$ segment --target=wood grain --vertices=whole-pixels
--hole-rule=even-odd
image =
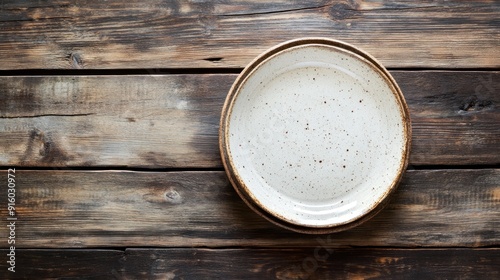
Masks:
[[[492,68],[500,66],[500,23],[498,19],[500,4],[495,1],[440,1],[436,3],[399,1],[327,1],[321,0],[299,1],[280,0],[270,1],[192,1],[156,1],[115,0],[103,2],[94,0],[76,1],[57,0],[43,5],[36,1],[22,1],[6,0],[1,3],[0,16],[0,69],[101,69],[134,68],[150,69],[163,68],[241,68],[262,51],[282,41],[305,36],[319,36],[339,39],[358,46],[373,54],[387,67]]]
[[[236,76],[232,75],[162,75],[158,76],[90,76],[4,77],[0,77],[0,149],[5,149],[5,153],[0,153],[0,165],[41,166],[106,166],[159,167],[212,167],[221,165],[217,141],[220,113],[225,94]]]
[[[123,266],[122,259],[124,256],[124,252],[120,250],[36,250],[16,249],[16,255],[15,272],[13,273],[6,269],[11,266],[5,261],[0,262],[0,279],[124,279],[118,277]],[[0,250],[2,257],[11,252],[7,250]]]
[[[250,210],[237,195],[228,182],[224,173],[219,171],[161,172],[43,170],[39,171],[16,170],[17,215],[16,234],[18,248],[149,247],[191,247],[202,246],[211,247],[244,246],[270,247],[281,246],[316,246],[320,244],[330,247],[363,246],[435,247],[458,246],[465,247],[496,246],[500,245],[500,233],[497,229],[500,222],[500,169],[483,169],[479,170],[454,170],[408,171],[388,206],[372,220],[352,230],[329,235],[317,236],[298,234],[276,227]],[[0,236],[7,236],[7,227],[0,227]],[[1,207],[0,215],[7,216],[6,207]],[[6,196],[2,196],[0,203],[6,205]],[[0,246],[7,246],[5,241]]]
[[[500,166],[500,23],[499,1],[373,1],[357,0],[189,1],[83,0],[28,1],[2,0],[0,6],[0,168],[16,167],[16,275],[7,271],[8,242],[0,242],[0,279],[315,279],[500,279],[500,169],[488,168]],[[317,236],[298,234],[277,227],[252,212],[235,193],[222,170],[217,141],[220,111],[225,97],[236,75],[232,74],[248,64],[257,54],[282,41],[305,36],[318,36],[343,40],[367,50],[392,71],[408,102],[413,123],[413,142],[410,166],[388,206],[372,220],[347,232]],[[7,236],[8,227],[0,226],[0,236]],[[0,205],[7,205],[7,196],[0,194]],[[0,207],[0,216],[7,216],[7,207]],[[473,169],[437,169],[452,166]],[[422,71],[418,69],[447,69],[443,71]]]
[[[220,168],[221,162],[218,147],[218,132],[220,113],[225,97],[236,76],[232,74],[202,74],[194,75],[181,74],[177,75],[93,76],[34,76],[0,77],[0,166],[60,167],[99,166],[161,168],[195,168],[199,167]],[[408,102],[413,123],[413,138],[410,165],[445,165],[500,164],[500,72],[406,71],[392,71]]]
[[[127,250],[127,266],[125,274],[135,279],[149,277],[156,279],[178,279],[206,279],[216,275],[222,279],[420,279],[424,278],[441,279],[497,279],[500,275],[500,251],[496,249],[484,249],[478,250],[462,249],[440,250],[399,250],[363,249],[335,250],[327,251],[319,246],[315,248],[282,250],[261,250],[239,249],[228,250],[190,249],[177,249],[152,251],[137,249]]]
[[[8,272],[6,262],[0,262],[0,278],[5,279],[169,279],[423,279],[498,279],[500,275],[500,249],[369,249],[345,249],[327,250],[321,247],[298,249],[199,249],[191,248],[149,249],[129,249],[125,251],[99,250],[18,250],[20,256],[15,274]],[[1,255],[6,255],[7,250],[0,250]]]

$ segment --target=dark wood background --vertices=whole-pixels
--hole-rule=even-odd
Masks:
[[[91,1],[25,1],[5,0],[0,2],[0,165],[3,183],[0,179],[0,279],[268,279],[454,279],[500,279],[500,3],[496,1],[223,1]],[[316,236],[299,234],[278,228],[252,212],[233,191],[223,170],[217,143],[220,111],[227,92],[241,69],[261,52],[282,41],[305,36],[319,36],[343,40],[370,52],[386,66],[399,84],[409,105],[413,126],[412,150],[409,168],[388,207],[367,223],[346,232]],[[7,168],[16,168],[16,273],[7,272]]]

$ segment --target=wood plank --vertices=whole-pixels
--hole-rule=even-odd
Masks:
[[[122,259],[125,252],[118,250],[82,250],[39,250],[15,249],[15,255],[16,255],[14,272],[8,271],[10,264],[5,261],[0,262],[0,279],[122,279],[117,277],[123,266]],[[8,253],[10,255],[10,250],[0,250],[3,261]]]
[[[458,165],[479,164],[500,164],[500,105],[500,72],[466,72],[428,71],[415,73],[400,71],[392,71],[394,76],[401,88],[408,104],[412,121],[412,151],[410,159],[410,164],[420,165],[431,164]]]
[[[7,166],[58,167],[75,166],[116,166],[158,168],[192,168],[197,167],[222,168],[218,148],[218,132],[220,113],[225,97],[236,76],[231,74],[201,74],[196,75],[74,76],[42,76],[0,77],[0,165]],[[438,71],[392,71],[408,102],[413,123],[413,138],[410,165],[447,165],[500,164],[500,72]]]
[[[0,77],[0,140],[0,147],[6,151],[0,153],[0,165],[41,166],[110,166],[155,167],[208,167],[221,166],[218,144],[218,132],[220,113],[225,96],[235,77],[234,75],[163,75],[159,76],[110,76]]]
[[[210,1],[160,1],[111,0],[105,2],[93,0],[72,2],[61,0],[42,5],[37,0],[26,1],[4,0],[0,7],[0,69],[49,69],[178,68],[243,67],[258,54],[279,42],[305,36],[319,36],[340,39],[359,46],[372,54],[388,67],[420,67],[461,68],[500,67],[500,23],[498,19],[500,4],[495,1],[440,1],[439,3],[396,1],[324,1],[320,0],[300,1],[281,0],[269,1],[243,0],[230,2]]]
[[[7,263],[0,261],[0,278],[5,279],[66,279],[70,278],[99,279],[280,279],[421,279],[425,278],[440,279],[498,279],[500,275],[500,249],[492,249],[353,249],[327,250],[319,246],[300,249],[208,249],[185,248],[173,249],[129,249],[125,251],[95,250],[18,250],[19,258],[16,264],[17,271],[13,274],[7,271]],[[8,251],[0,249],[0,254],[5,255]]]
[[[319,246],[313,249],[289,250],[270,250],[230,249],[226,250],[192,249],[149,250],[135,249],[127,250],[127,266],[124,273],[134,279],[150,277],[156,279],[208,279],[215,277],[222,279],[421,279],[425,278],[440,279],[498,279],[500,275],[500,249],[485,249],[475,250],[467,249],[429,250],[359,249],[337,250],[326,251]]]
[[[388,206],[374,218],[362,225],[349,231],[328,235],[314,236],[295,233],[276,227],[249,209],[236,194],[221,171],[194,172],[68,171],[38,171],[16,170],[16,192],[17,198],[16,247],[23,248],[148,247],[153,246],[187,247],[204,246],[210,247],[233,246],[315,246],[319,243],[332,247],[359,246],[389,246],[416,247],[459,246],[463,247],[496,246],[500,245],[500,233],[497,229],[500,224],[500,169],[481,169],[477,170],[450,170],[408,171]],[[7,236],[7,227],[0,227],[0,236]],[[0,207],[0,215],[7,216],[6,207]],[[0,205],[7,205],[6,196],[1,196]],[[7,246],[5,241],[0,246]]]

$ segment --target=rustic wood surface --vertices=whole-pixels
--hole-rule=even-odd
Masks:
[[[4,0],[1,5],[0,18],[2,29],[0,36],[0,69],[41,69],[186,68],[244,67],[258,54],[277,43],[290,39],[307,36],[318,36],[336,38],[356,45],[378,57],[385,66],[392,67],[490,68],[500,66],[500,33],[498,17],[500,5],[497,1],[445,1],[429,2],[387,1],[288,1],[284,0],[270,1],[152,1],[118,0],[106,1],[88,0],[75,2],[60,0],[42,4],[37,1]]]
[[[9,264],[6,262],[0,262],[0,279],[127,279],[122,277],[117,277],[120,269],[124,266],[122,260],[125,252],[118,250],[31,250],[20,249],[16,250],[17,258],[15,273],[7,271]],[[3,257],[11,251],[2,249],[0,253]]]
[[[273,225],[251,211],[236,194],[222,171],[200,172],[141,172],[119,171],[22,171],[17,172],[17,192],[20,200],[18,209],[18,248],[142,247],[156,246],[165,247],[188,247],[199,246],[208,247],[249,246],[273,247],[280,246],[313,246],[318,243],[317,236],[292,233]],[[500,198],[500,169],[482,169],[478,170],[420,170],[408,171],[390,203],[381,213],[366,223],[349,231],[323,236],[330,247],[363,246],[434,247],[475,247],[500,245],[500,231],[496,230],[500,222],[499,208]],[[6,209],[0,207],[2,216],[7,216]]]
[[[0,279],[392,279],[500,279],[500,43],[500,1],[373,1],[363,0],[185,1],[85,0],[25,1],[5,0],[0,2],[0,175],[8,168],[16,167],[16,273],[7,272],[8,265],[6,180],[0,183],[0,255]],[[317,236],[293,233],[274,226],[250,210],[235,193],[223,172],[217,142],[220,110],[225,97],[238,72],[258,54],[279,42],[305,36],[317,36],[343,40],[366,50],[392,71],[409,105],[413,126],[413,141],[409,169],[387,207],[369,222],[346,232]]]
[[[15,273],[17,277],[9,279],[88,279],[252,279],[434,279],[498,279],[500,275],[500,249],[453,249],[449,250],[437,249],[345,249],[327,250],[320,246],[301,249],[200,249],[186,248],[156,249],[94,250],[18,250],[23,257],[18,264],[25,269]],[[6,263],[0,262],[0,278],[11,277],[6,271]],[[5,255],[7,250],[0,250],[0,254]]]
[[[104,166],[160,168],[212,167],[221,168],[221,162],[218,147],[218,132],[220,113],[225,96],[236,76],[228,74],[208,74],[190,75],[131,76],[56,76],[0,77],[0,146],[6,150],[0,157],[0,166]],[[408,102],[413,125],[413,141],[410,165],[451,165],[500,164],[500,72],[392,71]]]

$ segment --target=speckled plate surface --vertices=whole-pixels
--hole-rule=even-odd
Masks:
[[[387,71],[373,58],[361,50],[342,42],[320,38],[304,38],[283,43],[267,51],[248,65],[236,80],[228,95],[222,114],[220,133],[220,147],[224,165],[231,182],[242,199],[255,211],[274,223],[292,230],[308,233],[322,233],[343,230],[359,224],[372,216],[381,209],[401,178],[408,161],[411,131],[408,110],[400,89]]]

